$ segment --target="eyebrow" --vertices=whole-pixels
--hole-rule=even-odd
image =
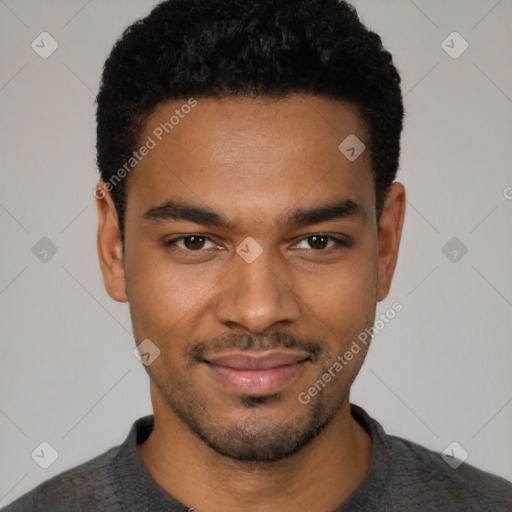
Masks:
[[[364,221],[366,218],[366,210],[358,203],[349,199],[333,201],[323,205],[306,209],[298,209],[288,215],[283,221],[279,223],[280,227],[299,227],[336,220],[351,219],[359,218]]]
[[[323,205],[303,209],[299,208],[288,214],[278,222],[278,228],[286,228],[301,227],[335,220],[356,219],[366,220],[366,212],[362,205],[349,199],[331,201]],[[143,213],[142,217],[146,220],[157,223],[173,220],[178,221],[188,221],[204,225],[231,230],[235,228],[236,224],[220,214],[204,206],[182,202],[177,200],[169,200]]]

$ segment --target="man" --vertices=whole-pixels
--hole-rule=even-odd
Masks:
[[[7,512],[36,511],[314,511],[512,510],[512,483],[465,464],[453,470],[439,455],[409,441],[387,435],[377,421],[349,401],[349,391],[366,355],[377,304],[388,296],[397,259],[405,211],[405,189],[396,179],[403,114],[399,75],[378,36],[365,28],[350,5],[334,0],[271,1],[168,0],[126,31],[106,62],[98,102],[98,163],[102,178],[95,191],[98,213],[98,253],[106,290],[114,300],[129,303],[136,343],[150,378],[154,415],[137,420],[124,444],[47,481],[8,507]]]

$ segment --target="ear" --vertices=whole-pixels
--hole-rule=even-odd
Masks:
[[[97,184],[94,193],[96,199],[96,203],[98,219],[97,246],[99,262],[103,277],[105,289],[111,298],[119,302],[127,302],[127,298],[125,282],[125,274],[122,250],[121,236],[118,221],[118,215],[111,195],[105,183],[100,180]]]
[[[394,182],[390,187],[388,196],[385,202],[379,222],[380,229],[378,237],[378,267],[377,302],[384,300],[389,292],[397,261],[405,213],[406,195],[404,186],[398,182]]]

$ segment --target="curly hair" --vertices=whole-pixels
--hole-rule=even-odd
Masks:
[[[192,97],[218,98],[240,96],[284,98],[294,93],[305,93],[349,101],[356,105],[367,128],[368,144],[375,187],[376,211],[379,218],[390,186],[395,178],[399,163],[400,142],[404,113],[399,74],[388,51],[384,49],[380,36],[367,29],[360,20],[354,7],[342,0],[166,0],[155,7],[149,15],[128,27],[114,46],[104,66],[97,102],[97,162],[102,180],[106,182],[132,157],[148,117],[161,102]],[[110,190],[118,213],[121,236],[124,244],[124,220],[126,205],[126,180],[122,180]]]

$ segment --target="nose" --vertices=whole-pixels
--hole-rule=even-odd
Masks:
[[[297,322],[301,314],[300,300],[293,291],[293,285],[290,265],[287,267],[286,262],[279,261],[279,255],[272,255],[270,250],[264,250],[256,260],[250,263],[235,254],[232,269],[219,284],[221,288],[214,300],[214,313],[217,320],[231,328],[248,330],[252,333],[260,333],[270,328],[277,323],[292,323]]]

